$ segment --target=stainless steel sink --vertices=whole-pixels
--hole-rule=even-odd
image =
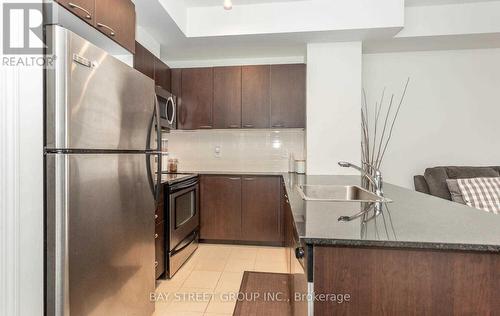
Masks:
[[[369,191],[358,186],[340,185],[297,185],[297,189],[304,200],[317,201],[342,202],[355,202],[388,203],[393,201],[389,199],[380,197]]]

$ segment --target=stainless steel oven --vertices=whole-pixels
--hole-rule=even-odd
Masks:
[[[168,200],[166,207],[168,221],[167,226],[168,231],[166,244],[168,248],[167,251],[167,275],[170,279],[196,249],[198,245],[199,217],[199,181],[197,176],[193,176],[177,183],[169,184],[166,194],[168,194]]]

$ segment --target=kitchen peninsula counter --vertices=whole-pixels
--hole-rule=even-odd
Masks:
[[[290,203],[299,236],[305,243],[319,245],[362,246],[370,247],[374,246],[425,249],[446,249],[451,250],[500,252],[500,216],[446,200],[386,183],[384,185],[385,196],[394,202],[385,204],[382,214],[373,217],[373,210],[365,216],[346,222],[337,221],[340,216],[350,216],[356,214],[361,208],[360,203],[342,202],[304,201],[298,191],[297,185],[360,185],[360,176],[311,176],[291,174],[283,174]]]

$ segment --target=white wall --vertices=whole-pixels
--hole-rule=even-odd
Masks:
[[[359,164],[361,157],[360,147],[361,125],[360,113],[361,105],[361,63],[362,59],[360,42],[349,42],[345,43],[324,43],[308,44],[307,49],[307,125],[306,140],[307,174],[352,174],[353,170],[339,167],[337,162],[343,160]]]
[[[500,165],[500,137],[500,100],[499,96],[500,80],[500,49],[488,49],[486,50],[468,50],[369,54],[363,56],[363,82],[368,94],[369,104],[373,106],[385,85],[388,93],[395,93],[397,98],[401,94],[406,77],[411,77],[406,99],[397,122],[393,138],[385,158],[382,169],[386,181],[413,188],[413,175],[422,174],[425,168],[440,165]]]
[[[404,29],[395,37],[411,37],[434,36],[469,34],[486,34],[500,32],[500,1],[476,1],[468,3],[460,3],[441,5],[410,6],[405,9],[405,18]]]
[[[138,25],[136,27],[136,41],[138,42],[147,49],[154,55],[159,58],[161,58],[161,46],[159,42],[143,27],[142,27]]]

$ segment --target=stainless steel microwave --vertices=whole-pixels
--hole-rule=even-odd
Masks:
[[[177,103],[177,98],[171,93],[167,91],[159,86],[156,86],[155,90],[156,92],[156,97],[158,102],[160,115],[160,124],[162,128],[169,129],[177,129],[177,109],[176,105]]]

